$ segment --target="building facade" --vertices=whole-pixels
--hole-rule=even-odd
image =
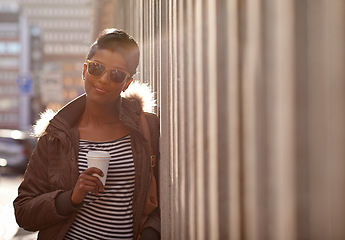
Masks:
[[[18,129],[27,130],[30,125],[30,97],[32,82],[32,77],[30,74],[30,65],[29,54],[30,48],[29,44],[30,38],[30,33],[26,18],[18,5],[14,3],[0,3],[0,85],[0,128]]]
[[[93,5],[91,0],[15,0],[19,5],[28,18],[28,26],[39,26],[41,33],[42,53],[42,64],[36,87],[44,107],[50,107],[56,110],[69,101],[82,93],[83,93],[83,83],[81,79],[82,67],[92,39],[91,39],[93,12]]]

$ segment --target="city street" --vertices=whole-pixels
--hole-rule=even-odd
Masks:
[[[0,175],[0,240],[22,240],[37,239],[37,233],[28,232],[20,228],[17,224],[15,220],[13,205],[13,201],[17,194],[17,189],[23,177],[22,175]]]

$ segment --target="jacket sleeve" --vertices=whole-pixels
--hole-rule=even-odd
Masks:
[[[159,146],[160,131],[159,124],[159,120],[157,116],[152,114],[146,114],[146,116],[150,129],[151,134],[152,146],[154,152],[156,156],[157,161],[156,165],[154,169],[154,174],[156,179],[157,185],[158,202],[158,206],[149,216],[144,224],[143,229],[148,228],[152,228],[160,234],[161,230],[160,206],[159,187],[160,186],[159,181],[159,165],[160,161]]]
[[[51,188],[48,173],[49,169],[48,162],[48,136],[45,135],[40,138],[33,153],[24,176],[24,180],[19,187],[18,191],[18,195],[13,204],[14,204],[15,214],[18,225],[27,230],[32,231],[37,231],[45,228],[65,220],[71,216],[66,216],[60,215],[57,211],[55,201],[56,197],[61,193],[65,191],[61,190],[51,190]]]

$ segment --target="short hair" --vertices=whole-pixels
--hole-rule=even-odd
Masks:
[[[136,69],[138,65],[139,61],[139,57],[140,53],[139,48],[135,40],[128,34],[125,31],[114,28],[109,28],[103,30],[98,36],[95,42],[91,46],[86,58],[88,60],[92,57],[97,50],[102,49],[106,49],[111,51],[120,53],[124,58],[128,67],[129,72],[132,76],[136,73]]]

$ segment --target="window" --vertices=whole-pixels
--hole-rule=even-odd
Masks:
[[[10,72],[4,71],[0,71],[0,81],[6,82],[5,81],[9,82],[10,81],[16,81],[17,77],[18,77],[18,73],[16,72]]]
[[[5,58],[5,57],[0,59],[0,68],[15,68],[19,67],[19,59],[17,58]]]
[[[0,53],[3,54],[18,54],[20,52],[21,46],[19,42],[0,42]]]
[[[8,43],[7,44],[7,52],[13,54],[15,53],[19,53],[21,49],[21,45],[17,42],[10,42]]]
[[[6,43],[4,42],[0,42],[0,53],[3,54],[6,52]]]
[[[0,105],[0,111],[6,111],[14,109],[14,108],[18,108],[18,99],[14,98],[1,98]],[[1,115],[3,115],[2,113]]]

